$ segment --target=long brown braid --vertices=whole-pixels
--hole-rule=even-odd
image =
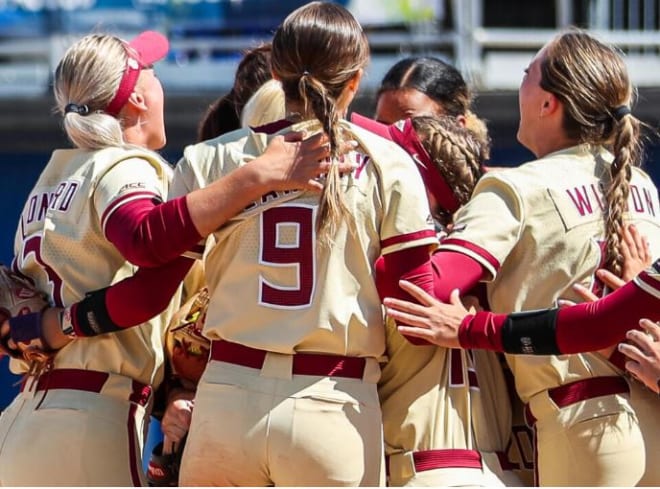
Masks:
[[[545,55],[541,63],[541,87],[556,96],[564,105],[564,130],[569,138],[595,146],[602,145],[610,149],[614,156],[609,175],[603,182],[607,205],[605,216],[606,268],[620,276],[623,262],[621,245],[633,166],[639,166],[642,155],[642,143],[640,137],[640,121],[629,113],[634,93],[622,55],[618,51],[580,30],[572,30],[561,34],[546,46]]]
[[[412,119],[413,125],[422,143],[439,171],[453,192],[459,204],[464,205],[470,198],[477,182],[483,173],[482,165],[488,158],[490,147],[490,142],[477,135],[471,130],[456,123],[455,119],[449,116],[434,117],[420,116]],[[448,225],[452,219],[452,214],[445,209],[440,209],[439,213],[444,225]]]

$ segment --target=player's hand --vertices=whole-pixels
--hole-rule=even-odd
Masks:
[[[417,300],[420,304],[393,298],[385,298],[383,302],[386,308],[387,314],[396,321],[406,325],[398,325],[398,331],[405,336],[419,338],[436,345],[452,348],[460,348],[458,337],[458,332],[461,322],[470,313],[461,302],[458,290],[454,290],[450,297],[450,303],[441,302],[427,293],[422,289],[410,282],[403,280],[399,282],[400,287]]]
[[[597,278],[611,291],[616,290],[626,284],[626,282],[611,272],[605,269],[600,269],[596,271]],[[577,283],[572,286],[573,291],[585,302],[591,302],[599,300],[599,297],[586,287],[585,287]],[[565,299],[559,299],[557,302],[560,308],[574,306],[577,302]]]
[[[323,133],[319,133],[305,139],[306,134],[302,132],[292,132],[285,135],[275,136],[270,142],[263,155],[262,162],[262,170],[267,181],[272,183],[271,187],[275,190],[296,190],[301,189],[319,191],[323,190],[323,184],[315,179],[319,176],[327,173],[333,164],[338,165],[340,172],[351,172],[354,168],[353,162],[345,161],[331,160],[329,138]],[[355,141],[348,141],[339,151],[343,152],[358,145]]]
[[[624,283],[629,281],[651,265],[652,259],[648,239],[640,233],[635,226],[631,225],[624,227],[621,251],[623,258],[623,267],[621,277]]]
[[[600,269],[596,271],[596,277],[611,291],[617,290],[631,280],[641,272],[650,266],[652,262],[650,247],[647,239],[641,235],[635,226],[631,225],[624,227],[621,251],[624,260],[621,278],[606,269]],[[571,288],[586,302],[591,302],[600,299],[594,293],[585,287],[579,284],[574,284]],[[557,301],[560,307],[567,307],[577,304],[569,300],[562,299]]]
[[[169,443],[164,443],[163,449],[165,453],[169,453],[172,444],[178,445],[188,432],[190,426],[192,413],[194,406],[194,392],[187,391],[183,391],[172,398],[169,401],[161,422],[161,427],[165,440]]]
[[[642,319],[639,324],[643,331],[635,329],[627,332],[626,339],[631,343],[620,343],[618,347],[621,352],[629,358],[625,365],[626,369],[636,378],[641,381],[650,389],[657,393],[660,393],[660,326],[647,319]]]

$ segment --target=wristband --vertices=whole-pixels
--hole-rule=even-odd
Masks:
[[[85,299],[77,303],[72,315],[72,321],[75,321],[74,327],[77,336],[90,337],[98,335],[122,330],[122,328],[113,322],[106,307],[106,302],[105,298],[108,288],[104,288],[91,292],[87,293]]]
[[[61,330],[64,335],[72,338],[76,338],[76,333],[73,325],[70,306],[63,309],[60,313],[59,317]]]
[[[10,332],[11,338],[16,344],[21,343],[29,345],[35,340],[42,340],[42,312],[34,312],[16,316],[9,319]]]
[[[546,310],[535,310],[512,313],[508,315],[502,327],[502,343],[504,352],[516,354],[555,355],[561,354],[556,339],[556,319],[559,309],[548,309]]]

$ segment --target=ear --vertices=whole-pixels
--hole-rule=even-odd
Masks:
[[[561,103],[557,97],[553,93],[546,92],[541,108],[540,115],[543,116],[548,116],[553,114],[559,110]]]
[[[455,119],[456,123],[460,126],[462,127],[466,127],[467,121],[467,119],[465,115],[461,114],[455,117]]]
[[[138,112],[142,112],[148,110],[144,96],[136,89],[131,94],[127,102],[126,106]]]
[[[347,87],[351,92],[356,93],[358,89],[364,72],[363,69],[359,69],[357,73],[350,79],[347,85]]]

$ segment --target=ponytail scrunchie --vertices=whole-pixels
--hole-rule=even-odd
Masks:
[[[74,103],[70,103],[65,106],[64,110],[65,114],[67,113],[74,112],[84,116],[85,115],[89,114],[89,107],[86,105],[79,105]]]
[[[621,106],[615,108],[612,112],[613,115],[616,121],[620,121],[624,116],[631,114],[631,110],[629,106],[625,105],[621,105]]]

